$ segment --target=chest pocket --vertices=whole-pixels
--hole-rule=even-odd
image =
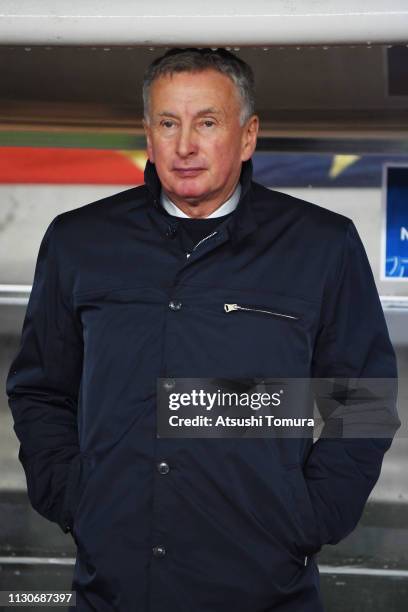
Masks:
[[[241,360],[245,360],[250,375],[291,377],[298,376],[307,376],[309,357],[310,331],[308,327],[308,317],[309,311],[306,305],[300,303],[288,296],[275,295],[258,295],[249,299],[248,296],[236,296],[236,300],[223,300],[222,307],[225,328],[231,353]]]
[[[314,338],[319,310],[318,304],[296,296],[259,290],[227,289],[223,287],[201,287],[185,286],[179,296],[185,306],[183,322],[183,329],[188,331],[188,343],[191,348],[190,360],[193,365],[199,356],[211,361],[206,369],[208,376],[244,377],[291,377],[308,378],[310,371]]]

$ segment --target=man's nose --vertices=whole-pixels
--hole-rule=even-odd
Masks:
[[[177,143],[177,154],[181,157],[186,157],[193,153],[197,151],[197,140],[193,129],[189,126],[184,126],[179,133],[179,137]]]

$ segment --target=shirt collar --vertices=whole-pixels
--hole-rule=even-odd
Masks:
[[[240,182],[239,181],[233,193],[228,200],[227,200],[213,212],[205,218],[207,219],[219,217],[228,214],[234,210],[238,204],[240,198],[241,188]],[[163,189],[161,189],[161,193],[160,200],[162,205],[169,214],[173,216],[185,218],[193,218],[185,213],[176,205],[171,201]]]
[[[256,229],[258,225],[255,217],[255,213],[251,199],[253,191],[252,184],[253,167],[252,158],[242,163],[240,178],[240,182],[241,188],[238,202],[234,214],[230,216],[221,224],[220,228],[227,224],[226,228],[230,236],[233,246],[236,246],[243,238]],[[171,227],[176,227],[180,221],[179,218],[169,217],[166,213],[160,201],[161,189],[161,183],[156,170],[155,164],[147,160],[144,172],[145,185],[150,197],[150,202],[149,213],[153,218],[162,228],[165,235]]]

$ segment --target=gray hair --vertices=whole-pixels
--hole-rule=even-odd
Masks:
[[[221,48],[214,50],[210,48],[173,48],[152,62],[148,67],[144,75],[143,88],[144,120],[149,123],[150,88],[154,80],[161,76],[184,72],[197,72],[212,68],[228,76],[235,85],[241,101],[240,126],[244,124],[255,111],[255,83],[252,69],[248,64],[225,49]]]

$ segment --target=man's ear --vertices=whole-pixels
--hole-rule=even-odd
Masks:
[[[148,157],[150,162],[154,164],[154,157],[152,144],[151,129],[150,124],[144,120],[146,119],[142,119],[142,123],[145,134],[146,140],[146,148]]]
[[[256,148],[257,138],[258,133],[259,129],[259,117],[256,115],[252,115],[247,121],[245,125],[244,125],[242,141],[242,148],[241,161],[246,161],[251,158]]]

